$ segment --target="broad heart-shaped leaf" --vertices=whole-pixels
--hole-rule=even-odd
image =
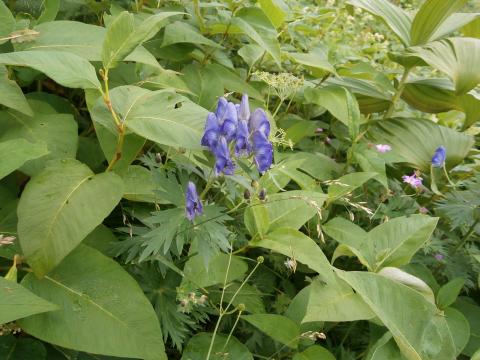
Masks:
[[[412,25],[412,21],[409,15],[401,8],[394,5],[388,0],[350,0],[347,2],[354,6],[359,7],[378,17],[383,20],[386,24],[397,36],[405,46],[410,46],[410,30]]]
[[[120,177],[113,173],[105,173],[96,175],[85,165],[72,159],[49,162],[47,168],[29,181],[23,193],[18,206],[18,233],[21,246],[29,264],[37,276],[43,276],[61,262],[95,227],[99,225],[118,203],[123,195],[123,183]]]
[[[34,27],[34,30],[40,33],[34,40],[15,45],[16,50],[32,50],[41,51],[52,50],[69,52],[90,61],[102,61],[102,47],[106,34],[106,29],[102,27],[75,21],[59,20],[40,24]],[[129,55],[124,59],[127,61],[133,61],[149,65],[159,68],[161,67],[155,57],[140,45]],[[82,37],[77,35],[82,33]]]
[[[243,33],[264,49],[273,59],[278,66],[281,67],[281,55],[280,46],[277,37],[278,35],[273,25],[260,8],[252,7],[246,7],[239,10],[231,22],[232,26],[238,28]]]
[[[101,86],[96,75],[95,68],[86,60],[73,54],[65,52],[52,50],[48,51],[25,51],[10,53],[6,53],[0,54],[0,64],[9,65],[30,67],[43,73],[58,83],[66,87],[75,88],[92,89],[99,89]]]
[[[166,360],[161,331],[155,311],[137,283],[119,264],[86,245],[80,245],[54,270],[42,279],[36,278],[33,274],[29,274],[22,280],[22,284],[36,294],[59,306],[59,311],[32,316],[21,321],[20,326],[28,333],[44,341],[71,349],[106,355],[156,360]]]
[[[293,358],[293,360],[335,360],[335,358],[331,353],[330,351],[323,347],[318,345],[314,345],[307,348],[307,349],[300,353],[295,354]]]
[[[270,230],[281,227],[286,227],[298,229],[317,213],[319,213],[322,206],[327,197],[326,195],[319,192],[294,190],[271,195],[265,203],[265,206],[269,214]]]
[[[119,14],[108,26],[103,44],[102,55],[103,64],[105,69],[109,69],[117,66],[119,62],[125,59],[138,46],[143,42],[149,39],[155,35],[165,23],[165,21],[168,17],[181,14],[177,12],[163,12],[150,16],[137,26],[135,26],[134,15],[126,11]]]
[[[5,66],[0,66],[0,104],[5,106],[16,110],[26,115],[32,116],[33,113],[21,89],[15,81],[9,79],[7,70]]]
[[[243,315],[241,318],[254,326],[269,336],[276,341],[280,342],[282,344],[291,348],[297,348],[300,335],[300,329],[298,325],[287,317],[275,314],[253,314],[251,315]]]
[[[473,137],[458,132],[449,128],[438,125],[429,120],[408,118],[395,118],[376,122],[370,129],[368,135],[375,143],[390,144],[392,148],[391,155],[394,156],[394,162],[406,163],[425,172],[429,172],[431,164],[431,160],[434,153],[437,148],[442,145],[446,148],[447,157],[446,162],[447,168],[451,168],[463,161],[472,147],[474,143]]]
[[[0,277],[0,324],[4,324],[16,320],[32,315],[45,312],[57,310],[57,306],[36,295],[17,283]]]
[[[467,0],[451,0],[447,1],[441,0],[426,0],[416,14],[411,27],[411,45],[417,45],[427,43],[436,39],[432,37],[438,29],[445,21],[448,17],[462,8],[467,2]]]
[[[328,198],[327,202],[332,202],[348,194],[349,194],[369,180],[377,175],[377,173],[371,172],[357,172],[344,175],[336,180],[332,181],[328,189]]]
[[[438,218],[421,215],[413,215],[408,217],[398,217],[390,220],[376,227],[368,233],[363,232],[358,226],[351,224],[346,220],[341,218],[335,218],[324,226],[325,232],[340,243],[346,245],[358,257],[360,261],[372,271],[377,271],[384,267],[390,266],[397,267],[409,263],[413,256],[419,249],[430,237],[437,224]]]
[[[45,143],[38,142],[33,144],[22,138],[18,138],[2,142],[0,142],[0,179],[1,179],[24,164],[26,161],[40,157],[49,154]]]
[[[30,117],[12,110],[8,110],[0,113],[0,141],[5,141],[23,139],[31,143],[40,144],[45,144],[49,153],[47,155],[28,161],[22,167],[20,170],[31,176],[36,174],[44,168],[47,161],[55,159],[74,158],[77,150],[78,136],[78,126],[72,115],[68,114],[43,114],[37,113],[32,117]]]
[[[361,121],[361,117],[358,102],[348,89],[334,85],[329,85],[320,89],[307,88],[304,94],[307,102],[319,105],[325,108],[334,116],[348,127],[351,140],[356,138],[359,132],[359,128]]]
[[[346,281],[367,304],[383,324],[390,330],[402,353],[409,360],[451,360],[455,358],[456,349],[445,318],[441,315],[435,305],[426,300],[423,296],[413,289],[377,274],[372,273],[352,271],[348,272],[338,271],[339,276]]]
[[[210,358],[210,360],[225,360],[225,354],[228,354],[228,359],[243,360],[253,360],[253,357],[247,347],[241,343],[238,339],[233,336],[231,336],[227,344],[228,336],[216,333],[214,342]],[[181,360],[206,360],[212,337],[211,333],[199,333],[190,339],[184,351],[183,352]]]
[[[420,59],[431,66],[443,72],[453,81],[455,88],[457,94],[464,94],[477,86],[480,82],[480,39],[455,37],[429,43],[423,46],[417,46],[409,48],[406,53],[407,57]]]
[[[309,298],[305,313],[302,322],[304,323],[320,321],[329,321],[336,322],[364,320],[372,319],[376,316],[369,307],[358,294],[354,292],[350,286],[343,280],[336,275],[326,283],[315,281],[310,285]]]
[[[323,279],[330,280],[334,278],[333,270],[323,252],[317,244],[310,238],[296,229],[288,228],[278,228],[273,231],[268,233],[264,238],[258,241],[250,241],[251,246],[266,248],[294,259],[306,265],[311,269],[317,272]]]
[[[113,89],[110,93],[113,107],[128,130],[138,135],[161,144],[189,149],[201,149],[200,141],[206,117],[208,112],[204,109],[182,96],[166,90],[152,91],[133,86],[123,86]],[[113,120],[103,100],[100,97],[91,112],[94,121],[109,129],[112,134],[117,133]]]

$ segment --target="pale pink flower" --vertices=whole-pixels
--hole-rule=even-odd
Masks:
[[[387,144],[379,144],[375,145],[376,149],[379,153],[385,153],[392,150],[391,146]]]
[[[403,182],[408,184],[412,187],[416,189],[422,186],[422,180],[424,180],[420,177],[418,177],[415,173],[411,175],[412,176],[406,175],[402,176]]]

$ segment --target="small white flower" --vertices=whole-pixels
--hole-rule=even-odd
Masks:
[[[0,234],[0,246],[6,245],[10,245],[14,242],[16,238],[13,236],[6,236],[5,238],[3,234]]]
[[[297,263],[295,259],[293,258],[288,258],[284,263],[288,270],[293,271],[291,272],[295,273],[297,265]]]

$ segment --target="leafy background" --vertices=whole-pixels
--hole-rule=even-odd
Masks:
[[[0,344],[0,359],[162,359],[427,360],[480,359],[480,187],[478,142],[480,105],[480,7],[475,0],[344,0],[175,1],[11,0],[0,2]],[[247,93],[251,110],[263,108],[269,117],[275,161],[266,173],[260,175],[249,159],[237,159],[236,174],[215,176],[213,156],[200,145],[206,118],[222,95],[236,104]],[[185,218],[185,190],[189,181],[195,182],[204,206],[204,214],[191,222]],[[447,149],[444,169],[431,167],[432,155],[441,144]],[[420,188],[411,188],[401,177],[415,173],[424,180]],[[378,152],[378,144],[390,145],[392,151]]]

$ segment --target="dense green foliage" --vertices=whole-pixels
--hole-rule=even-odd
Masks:
[[[480,359],[480,126],[480,9],[474,1],[460,0],[218,0],[118,0],[8,0],[0,3],[0,359],[161,359],[422,360]]]

